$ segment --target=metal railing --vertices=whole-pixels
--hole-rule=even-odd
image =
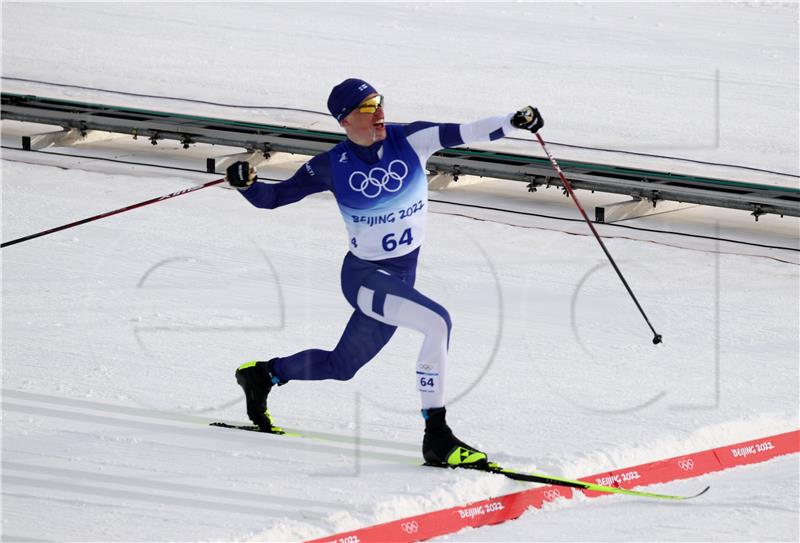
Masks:
[[[147,138],[154,144],[161,140],[178,140],[185,147],[198,143],[225,145],[265,153],[284,152],[305,155],[314,155],[327,150],[344,139],[344,134],[337,133],[131,108],[9,93],[2,93],[1,118],[53,125],[76,130],[83,134],[93,130],[127,134],[137,138]],[[573,188],[624,195],[653,202],[670,201],[746,210],[756,217],[767,213],[800,217],[800,188],[761,184],[575,161],[561,160],[562,170]],[[563,186],[547,158],[467,148],[453,148],[434,153],[426,166],[430,171],[458,176],[473,175],[525,182],[531,191],[540,186]],[[30,138],[23,138],[23,148],[30,149]]]

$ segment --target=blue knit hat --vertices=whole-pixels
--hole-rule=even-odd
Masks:
[[[338,122],[344,118],[351,112],[369,95],[378,92],[370,84],[360,79],[350,78],[335,86],[330,93],[327,104],[329,110],[331,114]]]

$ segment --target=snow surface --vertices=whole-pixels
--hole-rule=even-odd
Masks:
[[[346,238],[331,196],[324,193],[271,213],[254,209],[233,191],[210,188],[2,250],[3,540],[64,541],[294,540],[315,537],[526,488],[498,477],[416,468],[422,426],[412,369],[421,338],[404,330],[351,382],[290,383],[269,398],[279,424],[325,434],[309,441],[210,429],[209,420],[244,421],[244,407],[232,371],[242,361],[334,345],[351,310],[339,293],[338,274]],[[545,139],[798,173],[798,5],[750,2],[733,4],[44,4],[2,3],[2,76],[243,105],[287,106],[322,111],[329,86],[350,75],[367,78],[388,95],[387,119],[471,120],[534,102],[545,112]],[[581,224],[434,203],[417,283],[450,310],[454,320],[448,388],[450,422],[460,437],[487,450],[500,463],[573,477],[798,428],[800,294],[798,220],[703,208],[631,221],[630,225],[789,247],[785,250],[605,226],[600,232],[666,343],[657,347],[597,245]],[[511,523],[447,536],[452,540],[798,540],[798,456],[794,456],[656,488],[683,493],[711,483],[713,491],[694,503],[668,504],[618,497],[554,504]],[[2,240],[7,240],[214,179],[205,174],[14,150],[27,127],[3,121]],[[4,80],[2,90],[334,129],[325,116],[251,108],[232,108]],[[576,217],[570,203],[547,190],[530,196],[519,183],[491,182],[431,194],[436,199]],[[225,151],[126,141],[76,149],[77,154],[202,168],[202,157]],[[717,175],[720,168],[614,154],[614,162]],[[797,178],[726,168],[742,179],[797,186]],[[290,158],[261,172],[284,178],[300,161]],[[559,148],[559,157],[601,159],[605,154]],[[503,146],[535,152],[518,141]],[[579,194],[590,204],[605,197]]]

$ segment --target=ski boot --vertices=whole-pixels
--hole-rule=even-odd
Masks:
[[[267,409],[267,398],[272,387],[283,384],[272,374],[271,369],[272,364],[275,359],[266,362],[262,361],[252,361],[241,365],[236,371],[235,376],[238,383],[242,388],[245,395],[248,417],[262,432],[273,433],[284,433],[282,429],[274,425]]]
[[[446,409],[442,407],[422,410],[426,425],[422,449],[423,457],[427,464],[432,466],[486,469],[489,465],[486,454],[456,438],[445,421]]]

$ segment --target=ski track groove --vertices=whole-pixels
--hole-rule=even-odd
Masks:
[[[246,432],[208,427],[184,427],[91,414],[60,410],[37,406],[11,403],[3,400],[2,406],[3,410],[18,412],[33,415],[129,428],[146,431],[150,433],[166,433],[245,443],[253,443],[253,439],[263,439],[260,443],[263,447],[307,451],[337,456],[348,455],[393,463],[410,464],[420,464],[416,457],[405,456],[368,450],[362,450],[357,446],[350,448],[344,448],[317,442],[311,438],[297,438],[289,436],[278,436],[264,435],[254,432]]]
[[[300,512],[287,509],[277,509],[217,501],[150,493],[140,491],[91,486],[86,484],[62,482],[3,474],[2,481],[4,486],[13,485],[45,489],[50,492],[62,492],[96,496],[114,499],[139,501],[199,509],[206,509],[214,511],[224,511],[247,515],[263,515],[280,518],[287,517],[303,520],[308,516]]]
[[[91,483],[122,485],[174,492],[197,494],[206,494],[217,497],[248,502],[268,501],[301,507],[312,507],[338,509],[342,504],[332,502],[272,495],[242,491],[237,491],[178,483],[170,483],[126,476],[106,474],[38,465],[30,465],[22,463],[9,461],[2,461],[2,467],[5,474],[7,470],[14,471],[29,472],[34,474],[65,478],[72,480],[84,480]]]
[[[48,403],[105,412],[110,412],[146,418],[155,418],[173,421],[207,425],[211,422],[209,417],[201,417],[179,413],[110,404],[78,399],[58,397],[32,392],[26,392],[9,389],[2,389],[2,397],[27,401]],[[419,452],[419,445],[378,439],[350,436],[338,434],[303,430],[282,426],[289,433],[301,433],[310,438],[343,443],[353,443],[358,442],[360,445],[409,451],[415,453]],[[221,422],[227,422],[231,424],[241,424],[239,423],[220,419]]]

